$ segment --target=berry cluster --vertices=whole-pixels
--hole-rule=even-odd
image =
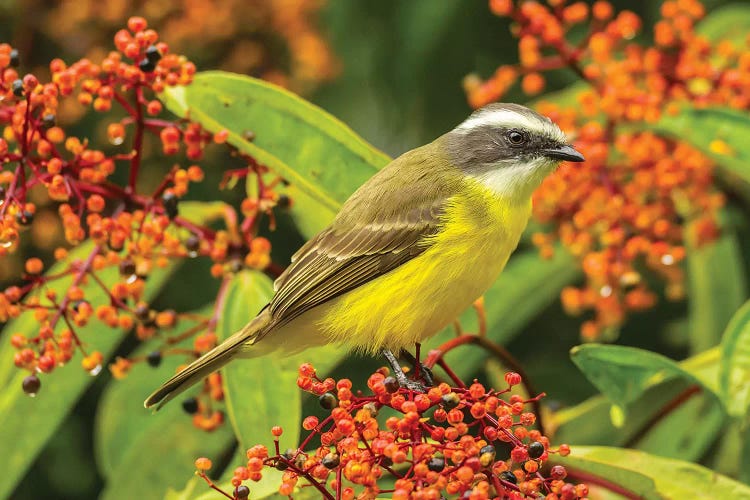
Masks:
[[[70,249],[89,241],[92,250],[83,258],[71,259],[63,271],[44,275],[44,261],[36,257],[26,260],[20,282],[0,293],[0,322],[31,313],[40,327],[34,336],[11,332],[10,341],[16,349],[15,365],[30,372],[22,388],[33,395],[41,388],[38,374],[51,372],[82,352],[81,367],[94,375],[100,372],[104,356],[99,352],[87,352],[76,331],[94,319],[113,329],[134,330],[140,341],[158,336],[164,346],[144,359],[117,359],[111,366],[112,374],[121,379],[138,360],[157,367],[163,354],[185,354],[194,358],[216,345],[214,329],[221,299],[212,318],[200,318],[197,325],[171,337],[167,332],[180,326],[190,316],[169,310],[156,312],[143,299],[151,272],[180,259],[203,257],[212,260],[211,274],[227,283],[228,277],[245,267],[272,272],[269,240],[257,236],[259,221],[283,199],[273,189],[281,180],[251,158],[244,158],[247,167],[226,174],[235,179],[250,177],[257,180],[256,195],[243,201],[240,213],[228,205],[225,210],[226,229],[215,230],[180,216],[180,205],[191,184],[204,180],[202,167],[191,163],[200,160],[209,144],[225,144],[228,132],[206,133],[199,124],[162,118],[162,104],[156,97],[166,86],[190,84],[196,67],[183,56],[174,54],[142,17],[132,17],[114,36],[115,49],[97,63],[84,59],[69,65],[58,59],[50,63],[51,82],[43,83],[33,74],[19,75],[20,54],[5,43],[0,46],[0,123],[4,127],[0,145],[0,258],[10,257],[19,247],[23,230],[35,227],[37,207],[55,204],[67,245],[54,250],[54,260],[65,262]],[[88,139],[66,133],[60,111],[71,104],[105,114],[126,115],[105,124],[108,143],[97,149]],[[174,157],[175,165],[152,187],[141,176],[146,138],[149,134],[161,140],[163,155]],[[194,404],[196,425],[207,430],[221,423],[221,414],[199,401]],[[220,380],[213,377],[206,381],[205,397],[221,399]],[[84,290],[94,286],[105,292],[105,302],[91,303]],[[106,269],[118,269],[119,278],[113,282],[99,276]],[[193,337],[193,348],[187,351],[174,348],[174,344]],[[63,277],[73,281],[63,293],[53,285]],[[179,165],[183,153],[189,165]]]
[[[93,57],[97,49],[107,42],[106,38],[124,22],[129,12],[147,12],[150,22],[176,50],[193,55],[202,67],[220,68],[242,74],[251,74],[289,87],[297,91],[309,91],[322,82],[333,78],[338,72],[338,62],[315,23],[316,17],[326,2],[319,0],[224,0],[220,2],[199,2],[179,0],[161,4],[141,0],[130,2],[104,5],[95,0],[64,0],[41,12],[42,19],[28,28],[41,30],[34,36],[52,40],[69,52]],[[90,50],[80,53],[81,39]]]
[[[693,26],[705,13],[699,0],[666,0],[661,7],[662,18],[654,25],[654,47],[630,41],[642,27],[638,16],[627,10],[616,14],[610,2],[598,0],[590,8],[585,2],[490,0],[490,9],[497,15],[514,19],[513,34],[519,38],[520,64],[500,67],[486,82],[472,75],[465,82],[470,103],[476,107],[500,98],[520,77],[522,91],[533,96],[545,87],[543,72],[567,67],[589,85],[578,94],[576,107],[540,102],[538,109],[562,126],[588,160],[582,169],[564,165],[545,181],[534,197],[534,215],[550,229],[532,236],[544,256],[550,256],[556,239],[580,260],[587,280],[582,288],[566,288],[561,295],[564,306],[571,314],[593,311],[593,318],[582,323],[581,335],[588,340],[615,336],[629,312],[651,308],[658,298],[641,274],[647,269],[664,280],[666,298],[679,301],[684,295],[684,276],[679,264],[685,255],[685,236],[688,226],[697,246],[718,236],[717,213],[726,200],[713,186],[713,162],[687,144],[649,132],[635,132],[632,124],[657,122],[662,115],[676,113],[681,106],[722,105],[740,109],[750,108],[750,58],[746,49],[725,41],[714,45],[696,33]],[[569,30],[585,23],[586,33],[576,44],[570,41]]]
[[[513,371],[505,374],[506,389],[498,390],[488,389],[476,381],[467,388],[463,383],[454,388],[444,382],[422,394],[403,387],[383,368],[371,375],[367,382],[370,393],[354,392],[350,379],[320,379],[309,363],[299,367],[298,387],[316,395],[326,414],[323,418],[312,415],[303,419],[302,428],[309,433],[297,448],[280,451],[281,427],[274,427],[275,450],[269,451],[263,444],[247,449],[247,464],[234,470],[232,494],[223,492],[229,498],[246,499],[251,489],[242,482],[260,480],[264,469],[272,467],[285,471],[278,492],[291,498],[296,488],[316,488],[322,498],[335,499],[373,498],[386,494],[395,499],[469,498],[475,500],[494,498],[523,499],[545,495],[548,500],[585,498],[589,492],[586,485],[565,482],[567,472],[563,466],[546,467],[550,454],[568,455],[570,450],[567,444],[552,448],[547,438],[534,428],[536,415],[525,408],[527,404],[540,398],[527,399],[511,392],[521,381],[521,376]],[[207,458],[199,458],[195,464],[202,478],[211,465]],[[388,478],[395,480],[392,486],[383,486]]]

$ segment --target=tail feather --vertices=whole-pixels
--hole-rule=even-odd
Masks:
[[[216,347],[191,363],[164,383],[145,400],[144,407],[149,408],[155,405],[157,411],[168,402],[198,382],[211,373],[221,368],[241,352],[244,344],[251,342],[270,327],[271,319],[269,314],[265,308],[260,314],[246,325],[239,331],[232,335]]]

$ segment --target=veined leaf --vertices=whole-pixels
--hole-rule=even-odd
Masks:
[[[142,401],[158,384],[171,376],[180,364],[185,363],[186,359],[183,355],[166,355],[156,368],[144,363],[135,364],[125,380],[113,380],[104,391],[97,410],[95,433],[95,448],[97,461],[100,471],[108,478],[122,474],[129,476],[130,481],[141,484],[127,484],[128,478],[112,479],[112,482],[118,482],[132,493],[137,493],[131,488],[147,486],[152,491],[171,485],[178,486],[182,484],[179,474],[172,477],[165,475],[163,484],[144,485],[140,474],[134,473],[131,467],[139,467],[138,463],[122,466],[132,448],[143,452],[146,448],[152,452],[162,447],[160,467],[172,474],[177,470],[189,474],[192,470],[192,463],[194,459],[207,453],[202,448],[203,440],[208,448],[215,443],[231,441],[231,432],[225,429],[209,434],[194,427],[191,422],[191,417],[181,410],[179,400],[165,406],[162,412],[156,413],[144,410]],[[174,443],[165,442],[162,436],[168,426],[177,425],[185,435],[185,440],[197,445],[190,455],[182,455],[171,451]],[[154,342],[140,346],[131,357],[144,357],[155,348]],[[210,306],[194,313],[209,318],[214,309]],[[189,348],[193,339],[169,348]],[[187,325],[179,324],[181,332],[193,326],[194,322],[186,321]],[[144,466],[154,467],[146,461],[141,461]],[[220,448],[217,453],[224,450]]]
[[[745,418],[750,412],[750,301],[747,301],[734,315],[724,334],[721,346],[721,359],[720,388],[722,396],[730,414],[736,417]]]
[[[346,349],[335,346],[325,346],[289,356],[280,351],[249,359],[236,359],[223,369],[227,408],[236,436],[244,450],[255,444],[272,445],[273,437],[270,432],[270,428],[277,425],[283,427],[284,433],[281,439],[285,446],[294,448],[298,444],[301,428],[301,402],[302,392],[296,384],[298,366],[304,362],[310,362],[323,374],[332,368],[346,353]],[[236,275],[230,284],[226,294],[217,333],[223,339],[240,329],[266,305],[273,293],[273,286],[270,278],[259,272],[245,271]],[[273,342],[273,331],[262,342]]]
[[[733,314],[747,298],[747,286],[745,274],[741,271],[744,267],[740,246],[735,229],[728,222],[724,227],[722,234],[717,240],[700,245],[696,244],[691,225],[687,226],[685,239],[688,250],[687,256],[689,319],[688,331],[691,348],[694,353],[701,352],[719,344],[723,332]]]
[[[77,356],[68,365],[57,369],[48,377],[42,376],[42,389],[37,397],[32,399],[25,395],[21,389],[21,381],[28,374],[13,366],[14,349],[6,339],[0,345],[0,427],[0,448],[6,450],[5,472],[0,480],[0,498],[7,497],[41,449],[94,379],[80,367]],[[77,330],[77,334],[85,343],[88,351],[99,350],[104,356],[105,361],[122,341],[125,333],[122,329],[105,328],[93,317],[88,325]],[[159,292],[177,266],[171,264],[166,268],[155,268],[150,275],[143,300],[149,301]],[[55,264],[49,269],[48,274],[59,274],[73,261],[85,261],[95,247],[90,241],[72,251],[66,259]],[[10,333],[21,332],[30,337],[36,334],[38,324],[31,314],[24,314],[5,325],[4,331]],[[80,285],[91,304],[109,303],[109,297],[92,279],[89,283]],[[207,212],[200,210],[203,204],[199,202],[182,202],[181,207],[185,216],[194,222],[201,223]],[[56,291],[59,296],[64,296],[72,281],[72,275],[51,282],[47,288]],[[107,286],[120,280],[118,269],[110,268],[96,273]]]
[[[224,130],[229,132],[228,142],[242,152],[251,155],[261,163],[270,167],[289,182],[292,196],[299,198],[298,208],[292,205],[293,214],[299,219],[307,237],[322,228],[319,221],[326,221],[355,190],[389,161],[388,157],[365,142],[344,124],[320,108],[279,87],[257,79],[223,72],[213,71],[198,74],[192,84],[186,87],[170,87],[161,95],[168,108],[177,115],[199,122],[205,128],[213,132]],[[256,135],[253,141],[248,141],[246,134],[249,130]],[[309,210],[314,207],[316,211],[310,215]],[[316,213],[319,208],[324,215]]]
[[[552,456],[551,460],[567,467],[571,476],[576,477],[576,471],[594,475],[617,485],[625,490],[648,500],[674,499],[683,498],[712,500],[720,498],[750,498],[750,487],[696,464],[679,460],[665,458],[639,451],[608,447],[573,446],[568,457]]]
[[[744,49],[748,31],[750,31],[750,6],[746,3],[732,3],[713,10],[697,25],[696,32],[714,42],[725,40],[732,41],[737,49]]]
[[[628,406],[628,415],[621,427],[616,427],[610,420],[611,402],[601,395],[595,396],[575,406],[556,411],[550,422],[554,432],[551,436],[555,442],[577,443],[587,445],[628,445],[663,456],[697,461],[713,443],[725,419],[721,406],[714,404],[713,396],[706,394],[696,394],[656,422],[652,421],[665,406],[682,395],[691,382],[684,380],[673,379],[646,387],[638,398]],[[678,363],[680,367],[700,380],[717,393],[720,353],[717,347]],[[692,423],[699,419],[702,423],[697,430]],[[637,436],[641,436],[635,444],[631,441]]]
[[[628,406],[637,400],[647,388],[671,379],[683,379],[699,386],[708,394],[712,395],[717,402],[722,402],[711,386],[704,384],[702,380],[685,370],[677,363],[659,354],[637,348],[609,345],[588,344],[575,347],[571,350],[571,358],[588,379],[609,399],[613,406],[614,415],[624,415]],[[617,427],[617,422],[613,421]]]
[[[0,481],[0,498],[7,498],[45,443],[54,433],[89,385],[94,381],[93,377],[81,368],[78,355],[67,366],[57,369],[49,376],[42,376],[42,388],[36,398],[30,398],[21,390],[21,382],[28,372],[15,368],[13,361],[14,350],[5,336],[0,351],[0,379],[3,383],[0,392],[0,446],[5,452],[4,472]],[[85,340],[87,351],[100,351],[106,360],[124,338],[124,330],[105,328],[93,317],[87,326],[77,329],[77,335]],[[32,314],[26,313],[5,325],[5,332],[12,333],[19,332],[31,337],[35,336],[39,326]],[[57,263],[49,269],[48,274],[59,274],[74,260],[84,261],[93,251],[94,245],[88,241],[70,253],[67,259]],[[171,265],[165,269],[155,268],[149,278],[145,300],[155,296],[173,271],[175,266]],[[81,285],[86,297],[92,304],[109,303],[106,293],[91,279],[88,284]],[[73,280],[73,275],[52,281],[47,287],[61,297],[65,295]],[[119,279],[118,271],[115,267],[96,272],[105,284],[112,284]]]

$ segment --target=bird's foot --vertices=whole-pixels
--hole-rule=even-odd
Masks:
[[[428,388],[434,386],[432,371],[412,357],[416,367],[419,362],[419,368],[420,380],[412,380],[407,377],[396,357],[390,350],[384,348],[383,353],[393,371],[395,377],[401,387],[417,392],[426,393]]]

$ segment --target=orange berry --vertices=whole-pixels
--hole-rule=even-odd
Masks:
[[[595,19],[599,21],[605,21],[611,18],[614,10],[610,2],[601,0],[595,2],[592,8],[592,14]]]
[[[106,203],[103,197],[97,194],[92,194],[86,201],[86,206],[89,211],[97,213],[102,211],[105,207]]]
[[[42,273],[44,267],[41,259],[37,258],[29,258],[25,263],[25,270],[27,274],[34,275],[38,275]]]
[[[222,129],[222,130],[215,133],[213,137],[213,139],[216,144],[222,144],[226,142],[229,135],[229,134],[228,130],[224,129]]]
[[[212,464],[211,460],[205,457],[201,457],[201,458],[196,459],[194,464],[196,468],[197,469],[201,471],[205,471],[209,470],[212,466]]]
[[[117,123],[110,123],[107,128],[107,133],[108,139],[112,144],[117,145],[122,144],[126,135],[125,128],[121,123],[115,122]]]
[[[142,17],[138,16],[133,16],[128,19],[127,24],[128,29],[134,33],[140,32],[146,29],[148,24],[146,20]]]
[[[511,14],[514,8],[513,4],[513,0],[490,0],[489,5],[490,10],[494,15],[499,16],[507,16]]]
[[[156,100],[153,100],[148,103],[147,108],[147,113],[150,115],[154,116],[159,114],[162,110],[162,105],[160,101]]]
[[[540,93],[544,89],[545,83],[545,79],[541,74],[537,73],[529,73],[523,77],[521,85],[524,92],[529,95],[534,95]]]

